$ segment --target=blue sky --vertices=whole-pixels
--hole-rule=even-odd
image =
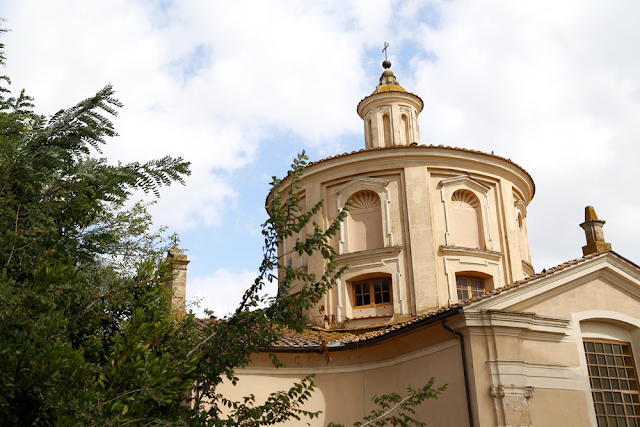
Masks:
[[[14,90],[26,88],[43,114],[73,105],[111,82],[124,106],[115,123],[121,136],[110,141],[105,153],[111,161],[147,160],[169,154],[191,160],[193,172],[185,187],[175,186],[164,191],[153,211],[155,220],[179,233],[189,256],[188,297],[200,297],[220,314],[232,309],[244,287],[253,280],[263,251],[259,225],[265,220],[263,204],[271,175],[283,176],[293,157],[304,149],[312,160],[364,147],[361,122],[355,111],[358,101],[373,91],[381,72],[382,46],[387,41],[392,68],[402,85],[426,101],[419,121],[423,143],[457,146],[495,153],[514,160],[532,174],[538,189],[527,216],[534,265],[538,271],[580,256],[585,235],[578,226],[589,203],[607,223],[604,234],[618,252],[640,264],[640,226],[636,225],[640,210],[636,176],[640,157],[640,25],[640,3],[633,1],[580,2],[444,1],[236,1],[134,1],[25,0],[4,5],[8,62],[6,74],[12,77]]]

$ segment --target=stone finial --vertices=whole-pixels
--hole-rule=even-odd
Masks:
[[[171,262],[173,279],[165,284],[165,286],[173,291],[171,303],[175,311],[184,312],[185,308],[186,286],[186,280],[187,266],[190,261],[188,260],[186,255],[181,250],[174,246],[168,253],[167,258]]]
[[[585,256],[591,254],[599,253],[611,249],[611,244],[605,242],[603,231],[604,220],[598,220],[595,210],[592,206],[587,206],[585,209],[585,221],[579,226],[584,229],[587,241],[587,245],[582,247],[584,257]]]
[[[400,86],[393,72],[389,69],[385,69],[381,75],[379,84],[376,89],[378,89],[382,86],[387,85]]]

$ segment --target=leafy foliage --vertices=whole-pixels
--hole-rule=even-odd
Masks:
[[[225,319],[212,318],[199,328],[192,313],[177,314],[172,308],[166,283],[172,279],[172,266],[163,256],[177,241],[177,236],[165,236],[165,228],[154,231],[147,204],[140,202],[127,208],[128,198],[138,189],[158,196],[160,187],[180,182],[189,174],[189,163],[180,158],[165,157],[144,163],[110,164],[105,158],[93,157],[116,132],[110,119],[121,106],[109,85],[93,96],[48,118],[35,113],[33,101],[24,91],[12,98],[8,89],[0,87],[0,425],[129,426],[263,426],[293,419],[314,418],[320,413],[302,409],[315,386],[311,375],[286,390],[272,393],[265,402],[257,402],[253,394],[235,402],[218,393],[217,388],[225,380],[236,383],[235,369],[246,367],[254,354],[272,347],[285,327],[300,332],[307,325],[297,314],[312,307],[344,272],[332,261],[336,254],[330,242],[347,214],[350,203],[327,229],[312,221],[322,208],[322,202],[301,213],[297,192],[307,158],[303,152],[294,161],[285,181],[274,177],[268,203],[269,219],[263,224],[264,256],[258,277],[244,295],[234,314]],[[396,394],[386,395],[375,401],[381,408],[362,424],[392,419],[409,426],[413,406],[438,394],[429,383],[424,389],[410,389],[410,397],[402,399]],[[321,252],[327,268],[320,278],[284,265],[277,249],[286,238],[302,232],[308,233],[292,249],[299,254]],[[265,285],[280,272],[279,293],[274,297],[261,296]],[[393,403],[400,408],[396,418],[384,417]],[[302,292],[289,295],[292,286],[302,284]],[[270,355],[275,366],[283,366],[274,353]],[[0,44],[0,65],[5,63],[4,49]]]
[[[135,424],[135,420],[178,420],[188,409],[181,405],[196,379],[197,354],[187,355],[197,339],[192,315],[177,319],[171,312],[166,282],[170,277],[170,266],[161,259],[172,243],[159,231],[153,232],[145,204],[139,203],[126,210],[125,203],[132,192],[139,189],[157,194],[161,186],[183,181],[189,173],[189,163],[179,158],[166,157],[148,162],[111,165],[103,158],[92,157],[115,132],[109,119],[120,106],[108,85],[92,97],[47,118],[33,112],[33,100],[23,91],[15,98],[3,87],[0,99],[0,425],[110,425]],[[4,64],[4,51],[0,49],[0,58]]]
[[[264,405],[257,405],[252,397],[242,402],[231,402],[216,393],[216,387],[226,378],[234,384],[239,380],[234,374],[235,369],[245,367],[260,349],[268,349],[279,339],[283,327],[301,332],[306,325],[304,320],[297,315],[302,309],[308,309],[333,285],[345,268],[337,270],[333,258],[336,253],[329,241],[339,231],[339,223],[346,217],[346,210],[325,231],[318,223],[312,223],[312,219],[320,210],[322,201],[310,208],[308,212],[301,213],[298,205],[299,197],[296,193],[307,158],[303,152],[294,160],[285,182],[274,177],[267,207],[271,217],[263,224],[264,246],[265,254],[256,280],[244,294],[240,303],[233,315],[223,321],[210,322],[204,333],[205,338],[193,351],[199,349],[203,357],[201,367],[203,374],[195,389],[196,395],[194,405],[203,407],[207,417],[215,426],[262,425],[291,418],[299,419],[303,415],[312,417],[318,414],[298,409],[309,397],[314,384],[310,376],[286,393],[274,393]],[[312,274],[300,272],[281,263],[282,256],[278,257],[278,247],[287,237],[304,230],[308,226],[313,229],[304,240],[298,239],[294,251],[310,254],[319,251],[325,256],[327,263],[325,273],[319,278]],[[269,298],[259,295],[267,282],[279,280],[272,272],[283,271],[284,276],[277,296]],[[289,295],[290,286],[296,282],[304,283],[302,291],[293,297]],[[223,414],[222,407],[230,407],[235,410],[227,417]],[[275,366],[282,366],[274,353],[269,354]],[[290,187],[283,197],[282,190],[286,183]]]
[[[435,398],[446,389],[447,385],[442,386],[436,389],[433,388],[434,378],[431,378],[429,382],[421,389],[416,389],[410,386],[407,390],[408,395],[404,398],[395,392],[387,395],[375,396],[371,400],[379,406],[374,410],[360,422],[354,423],[354,427],[374,426],[379,427],[387,426],[389,422],[393,426],[409,427],[411,426],[420,427],[427,426],[426,422],[421,422],[414,419],[415,412],[414,408],[423,403],[425,399]],[[345,427],[341,424],[329,423],[327,427]]]

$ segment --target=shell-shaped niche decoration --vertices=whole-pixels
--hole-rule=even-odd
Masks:
[[[353,194],[350,198],[352,199],[353,203],[351,207],[351,211],[360,210],[371,210],[380,209],[381,203],[380,196],[379,198],[378,194],[370,190],[363,190]]]
[[[463,210],[476,210],[480,208],[479,200],[471,191],[465,190],[458,190],[452,195],[451,204],[454,209]]]

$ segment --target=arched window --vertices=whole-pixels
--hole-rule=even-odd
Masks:
[[[450,213],[451,237],[452,246],[457,246],[471,248],[484,249],[482,234],[482,223],[479,200],[471,191],[470,190],[457,190],[452,196]]]
[[[391,147],[392,145],[392,138],[391,127],[390,118],[388,114],[384,114],[383,117],[384,142],[384,147]]]
[[[591,389],[595,413],[599,426],[635,426],[636,417],[640,411],[640,398],[637,365],[633,355],[634,339],[628,324],[609,320],[589,319],[580,322],[584,351]]]
[[[408,117],[406,114],[402,114],[401,119],[403,134],[404,141],[405,145],[407,145],[411,144],[410,134],[409,121]]]
[[[348,251],[353,252],[384,247],[382,223],[381,200],[376,192],[369,190],[363,190],[356,193],[351,196],[353,203],[350,209],[348,220]]]
[[[373,149],[373,138],[372,123],[370,118],[369,118],[366,123],[366,136],[367,140],[366,141],[369,147]]]

